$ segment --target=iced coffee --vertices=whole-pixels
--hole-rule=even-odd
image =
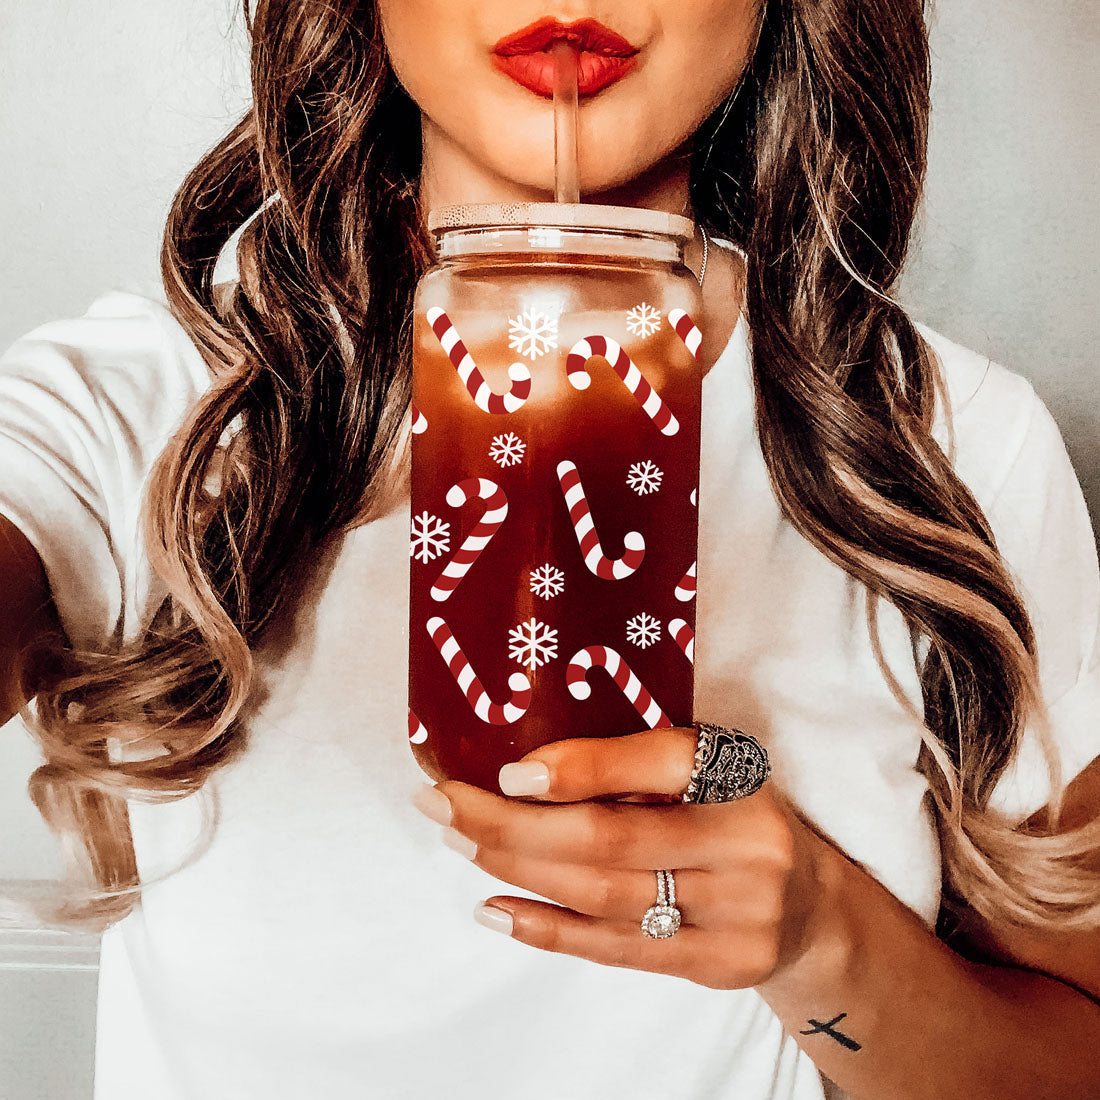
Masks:
[[[695,230],[690,221],[656,211],[588,205],[530,204],[523,206],[446,208],[431,215],[440,260],[418,286],[414,307],[411,494],[409,735],[418,762],[433,779],[457,778],[497,791],[497,770],[541,744],[570,737],[611,735],[691,722],[701,371],[698,363],[700,288],[683,261],[683,247]]]

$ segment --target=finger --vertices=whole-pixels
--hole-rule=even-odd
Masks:
[[[690,780],[698,739],[694,728],[668,727],[613,737],[567,739],[547,744],[532,751],[515,764],[503,766],[498,778],[503,792],[512,795],[531,795],[545,801],[565,802],[636,793],[661,795],[679,801]],[[535,765],[544,764],[549,773],[547,790],[545,778],[539,783]]]
[[[614,921],[639,921],[650,905],[657,905],[657,877],[656,872],[557,863],[548,859],[531,859],[491,848],[479,848],[472,862],[495,878],[581,913]],[[735,908],[728,894],[716,889],[716,877],[707,871],[679,870],[675,872],[676,903],[680,906],[684,922],[711,927],[726,921]]]
[[[638,921],[607,921],[545,903],[508,896],[489,897],[485,904],[508,912],[512,918],[511,937],[541,950],[572,955],[605,965],[669,974],[716,988],[745,988],[758,981],[767,953],[773,949],[762,937],[758,945],[755,937],[720,937],[686,923],[670,938],[656,939],[643,935]]]
[[[657,903],[658,887],[655,871],[600,868],[522,857],[504,850],[478,849],[472,862],[501,881],[536,894],[579,913],[608,920],[639,921],[648,908]],[[777,887],[768,890],[770,880],[747,868],[721,875],[705,871],[676,869],[674,875],[676,902],[685,923],[712,929],[749,926],[770,921],[780,900]]]
[[[751,861],[756,850],[766,851],[766,837],[760,836],[758,803],[750,798],[731,803],[656,805],[620,802],[580,802],[552,805],[508,799],[457,781],[442,781],[435,787],[450,800],[452,827],[482,848],[509,850],[530,857],[591,866],[630,869],[683,868],[708,869]]]

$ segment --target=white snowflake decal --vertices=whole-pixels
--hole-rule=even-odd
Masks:
[[[533,670],[557,656],[557,630],[550,628],[533,617],[528,621],[520,624],[509,631],[509,656]]]
[[[658,491],[664,473],[651,461],[646,460],[642,462],[637,462],[630,466],[627,477],[627,483],[639,496]]]
[[[552,312],[535,309],[525,310],[517,317],[509,319],[509,348],[533,360],[558,346],[558,318]]]
[[[661,636],[661,625],[659,620],[646,613],[642,612],[630,619],[626,625],[628,641],[644,649],[660,640]]]
[[[411,534],[410,555],[425,563],[439,556],[450,548],[449,524],[425,511],[418,516],[413,516]]]
[[[564,572],[548,563],[530,572],[530,591],[535,594],[547,600],[561,593],[564,588]]]
[[[661,326],[659,311],[643,302],[627,312],[627,329],[634,335],[644,339],[658,331]]]
[[[525,450],[525,445],[515,433],[510,432],[505,434],[494,436],[489,451],[490,457],[502,467],[518,464],[522,461]]]

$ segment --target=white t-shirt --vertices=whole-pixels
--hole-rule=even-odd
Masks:
[[[408,796],[424,779],[407,744],[408,497],[388,514],[350,533],[320,560],[294,619],[258,654],[265,699],[249,728],[245,754],[214,775],[218,819],[212,844],[179,873],[147,888],[141,906],[102,937],[95,1100],[329,1100],[454,1098],[820,1100],[827,1086],[755,991],[719,991],[674,978],[545,953],[483,929],[471,918],[476,902],[495,893],[525,893],[502,884],[440,843],[438,828],[412,808]],[[743,320],[703,382],[695,716],[752,730],[770,750],[774,778],[813,822],[932,927],[938,910],[941,869],[924,777],[916,770],[919,729],[888,689],[870,647],[862,588],[794,531],[774,502],[754,430],[749,344]],[[84,317],[46,324],[13,345],[0,361],[0,510],[22,529],[43,558],[63,623],[75,642],[101,645],[136,634],[162,595],[144,562],[137,531],[140,492],[150,463],[209,380],[197,351],[161,303],[114,291],[98,299]],[[1068,779],[1100,753],[1099,570],[1087,510],[1058,429],[1027,380],[924,329],[945,365],[955,417],[958,469],[982,505],[1029,605],[1037,629],[1043,680]],[[201,833],[202,794],[163,807],[131,802],[132,827],[141,875],[149,879],[172,867]],[[1032,737],[997,787],[995,804],[1021,818],[1048,800],[1047,773]],[[920,700],[909,637],[898,612],[879,606],[883,650],[911,698]]]

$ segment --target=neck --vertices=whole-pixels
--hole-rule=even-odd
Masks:
[[[488,166],[473,159],[427,118],[422,117],[422,166],[420,181],[420,200],[423,211],[446,205],[461,204],[553,201],[552,192],[519,183],[496,173]],[[658,210],[694,218],[689,189],[690,141],[632,179],[614,187],[585,193],[582,200],[587,203],[616,205]],[[697,272],[702,259],[702,237],[698,233],[685,249],[685,262]]]

